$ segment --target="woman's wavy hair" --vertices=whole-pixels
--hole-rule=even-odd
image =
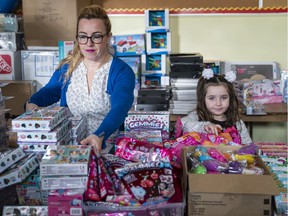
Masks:
[[[97,5],[91,5],[82,8],[78,17],[76,30],[76,34],[78,33],[79,21],[84,18],[85,19],[102,19],[106,28],[106,34],[109,35],[111,31],[111,23],[106,11],[101,7]],[[58,66],[58,69],[62,67],[65,63],[69,65],[67,72],[65,76],[65,80],[68,80],[74,70],[78,65],[84,57],[80,50],[79,45],[76,40],[74,48],[72,53],[62,60]]]
[[[228,82],[222,75],[214,75],[211,79],[206,79],[203,77],[200,78],[197,85],[197,106],[196,110],[200,121],[208,121],[212,122],[213,120],[213,116],[208,110],[205,103],[205,97],[207,93],[207,88],[210,86],[223,86],[226,88],[229,95],[229,106],[225,114],[227,117],[227,122],[228,126],[231,126],[236,124],[236,122],[240,120],[239,109],[239,101],[234,88],[233,83]]]

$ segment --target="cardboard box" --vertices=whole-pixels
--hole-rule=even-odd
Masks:
[[[184,188],[186,188],[187,194],[188,216],[192,215],[211,216],[234,215],[232,216],[255,215],[273,215],[273,210],[272,206],[273,201],[272,196],[279,194],[279,191],[274,180],[263,162],[259,156],[256,159],[258,165],[264,169],[264,175],[250,175],[228,174],[194,174],[188,173],[186,156],[188,152],[192,152],[195,147],[184,147],[182,151]],[[235,146],[224,146],[218,149],[221,151],[229,149],[233,151],[240,147]]]
[[[36,91],[36,81],[34,80],[1,80],[1,82],[6,83],[8,84],[1,88],[3,96],[13,97],[10,99],[5,101],[5,108],[10,110],[8,112],[11,116],[12,117],[17,116],[23,113],[24,111],[24,106],[26,102]]]
[[[1,50],[0,51],[0,80],[20,80],[22,79],[21,68],[21,52],[19,51]]]
[[[59,40],[70,41],[75,39],[77,22],[78,15],[81,8],[91,4],[91,0],[27,0],[23,0],[22,3],[23,12],[24,30],[26,41],[27,46],[57,46]]]
[[[36,89],[37,91],[42,87],[47,84],[57,67],[59,63],[59,58],[58,47],[52,47],[48,48],[42,47],[38,47],[40,48],[35,48],[35,50],[25,50],[21,51],[22,79],[25,80],[35,80],[37,81],[37,85]]]

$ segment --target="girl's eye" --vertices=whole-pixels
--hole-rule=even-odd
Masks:
[[[215,97],[208,97],[208,100],[213,100],[211,101],[215,100]]]
[[[230,97],[227,96],[224,96],[223,95],[222,100],[226,100]]]

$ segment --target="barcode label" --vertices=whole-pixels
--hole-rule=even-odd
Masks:
[[[70,208],[70,215],[73,215],[82,216],[82,208]]]

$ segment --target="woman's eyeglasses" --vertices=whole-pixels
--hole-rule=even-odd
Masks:
[[[103,39],[103,37],[107,34],[93,34],[93,35],[89,37],[85,35],[77,35],[76,38],[78,43],[83,45],[86,44],[87,44],[89,38],[94,44],[98,44],[102,43]]]

